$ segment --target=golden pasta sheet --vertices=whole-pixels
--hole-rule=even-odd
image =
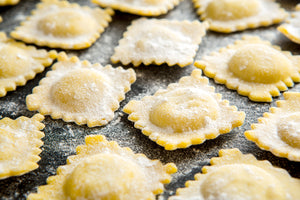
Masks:
[[[205,75],[214,79],[216,83],[225,84],[230,89],[236,90],[240,95],[247,96],[253,101],[262,102],[272,102],[272,96],[279,96],[281,91],[286,90],[294,85],[294,82],[300,82],[300,56],[293,56],[289,51],[281,51],[280,47],[271,45],[270,42],[259,39],[261,38],[250,36],[245,36],[240,40],[236,41],[233,45],[229,45],[225,48],[220,49],[219,52],[214,52],[207,56],[204,56],[201,61],[196,61],[195,66],[203,70]]]
[[[19,3],[20,0],[0,0],[0,6],[14,5]]]
[[[199,15],[201,15],[201,19],[210,23],[209,29],[214,31],[228,33],[237,31],[241,31],[246,29],[255,28],[262,26],[268,26],[282,21],[286,18],[288,14],[279,5],[275,0],[193,0],[195,6]]]
[[[252,130],[246,131],[245,134],[246,138],[254,142],[262,149],[270,151],[276,156],[288,158],[289,160],[296,161],[300,162],[300,93],[286,92],[283,95],[285,100],[276,101],[278,107],[271,107],[269,113],[264,113],[264,117],[258,119],[258,123],[251,125]]]
[[[27,81],[34,78],[37,73],[44,71],[45,67],[50,66],[57,55],[56,51],[52,51],[48,52],[45,50],[38,50],[33,46],[27,46],[21,42],[17,42],[12,39],[7,38],[5,33],[0,32],[0,98],[6,95],[8,91],[16,90],[16,87],[25,85]]]
[[[86,144],[76,147],[77,155],[69,156],[67,160],[67,164],[58,168],[56,176],[49,177],[45,186],[40,186],[37,193],[33,193],[28,196],[27,200],[49,199],[64,200],[77,199],[85,200],[96,199],[111,200],[115,199],[126,200],[155,200],[155,195],[163,192],[163,184],[171,182],[171,175],[177,171],[175,164],[171,163],[164,165],[159,160],[150,160],[143,154],[134,154],[129,147],[122,148],[115,142],[108,142],[103,135],[91,135],[86,137]]]
[[[120,11],[143,16],[156,16],[161,15],[166,13],[180,3],[181,0],[92,0],[92,2],[99,5],[103,7],[109,7]]]
[[[151,19],[141,18],[132,22],[132,24],[124,34],[124,38],[119,41],[119,45],[115,49],[114,55],[110,58],[113,63],[121,62],[123,65],[127,65],[131,63],[135,66],[138,66],[142,63],[146,65],[154,64],[159,65],[166,63],[170,66],[177,65],[184,67],[192,63],[198,49],[198,47],[206,33],[207,23],[201,23],[198,21],[188,22],[190,21],[180,21],[161,19]]]
[[[206,166],[202,168],[202,173],[195,174],[195,181],[187,181],[184,188],[178,189],[175,196],[169,198],[169,200],[259,200],[293,200],[300,199],[300,180],[290,176],[286,170],[272,166],[272,164],[268,161],[258,161],[252,154],[243,154],[237,149],[228,149],[219,151],[219,157],[212,158],[210,162],[212,166]]]
[[[31,16],[12,32],[11,31],[11,36],[27,43],[33,43],[40,46],[47,46],[52,48],[73,49],[82,49],[90,47],[93,44],[108,25],[108,23],[112,20],[111,16],[114,14],[113,10],[109,8],[105,10],[98,8],[93,9],[86,6],[82,7],[75,3],[71,4],[66,1],[54,0],[42,0],[42,2],[37,5],[37,9],[33,11]]]
[[[47,77],[41,80],[40,85],[33,89],[33,94],[27,96],[26,100],[27,106],[29,110],[37,110],[44,115],[50,115],[54,119],[62,118],[65,122],[75,122],[80,125],[82,124],[86,124],[90,127],[104,125],[113,119],[115,110],[119,109],[119,102],[125,98],[125,93],[130,90],[130,86],[137,79],[134,70],[130,69],[126,70],[120,67],[114,68],[110,65],[103,67],[98,63],[92,64],[87,61],[81,61],[76,57],[69,58],[65,53],[60,53],[58,56],[58,62],[52,66],[52,71],[47,72]]]
[[[277,29],[293,42],[300,44],[300,5],[299,3],[296,7],[295,11],[292,13],[291,17],[286,20],[286,23],[283,24],[278,27]]]
[[[15,120],[8,118],[4,118],[0,120],[0,180],[12,176],[17,176],[22,175],[31,171],[39,167],[37,163],[40,159],[39,154],[41,151],[40,147],[43,145],[43,141],[40,139],[44,137],[44,133],[40,131],[45,126],[40,122],[45,118],[41,115],[36,113],[32,118],[28,118],[23,116]]]
[[[221,94],[215,93],[214,88],[208,85],[208,79],[201,76],[201,70],[194,70],[191,75],[181,78],[179,83],[170,84],[167,89],[158,90],[153,96],[145,96],[141,101],[132,100],[124,107],[123,111],[129,114],[128,120],[135,122],[135,127],[141,129],[143,134],[147,136],[158,144],[162,146],[167,150],[173,150],[179,148],[186,148],[192,145],[201,144],[207,139],[213,139],[222,134],[230,132],[235,127],[242,126],[245,116],[245,112],[239,112],[235,106],[229,106],[229,102],[221,99]]]

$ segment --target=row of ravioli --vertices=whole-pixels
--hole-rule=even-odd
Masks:
[[[90,127],[105,125],[113,118],[114,112],[136,78],[133,69],[127,70],[81,61],[76,57],[68,57],[65,53],[47,52],[10,39],[1,33],[1,56],[9,59],[3,60],[8,68],[2,67],[4,80],[0,82],[2,97],[8,91],[15,90],[17,85],[23,85],[37,73],[43,71],[46,66],[50,66],[56,57],[58,61],[26,99],[28,110],[36,110],[55,119],[61,118],[65,121],[86,124]],[[68,165],[58,168],[57,176],[49,177],[47,186],[39,187],[38,193],[29,195],[28,199],[43,199],[47,198],[62,199],[94,198],[109,199],[154,199],[155,195],[163,192],[163,183],[169,183],[171,179],[170,174],[176,173],[176,166],[171,163],[163,165],[158,161],[151,161],[142,155],[135,155],[127,148],[120,148],[115,142],[107,142],[103,136],[87,136],[85,145],[77,147],[77,155],[68,157]],[[245,114],[233,106],[229,106],[229,102],[221,99],[221,95],[214,92],[214,88],[208,85],[208,79],[202,76],[200,70],[194,70],[190,76],[181,78],[178,83],[170,84],[167,89],[161,89],[152,96],[146,97],[139,101],[132,100],[122,109],[142,132],[158,144],[169,150],[188,147],[215,138],[220,134],[227,133],[244,122]],[[255,101],[272,101],[272,96],[276,96],[300,80],[299,73],[300,61],[298,57],[256,37],[247,37],[196,62],[195,66],[201,68],[206,75]],[[193,198],[193,194],[201,199],[239,199],[239,195],[248,196],[255,195],[254,200],[266,197],[270,199],[299,199],[299,180],[291,178],[286,171],[272,167],[267,161],[257,161],[252,155],[242,155],[237,149],[220,151],[220,158],[212,158],[210,167],[203,168],[203,174],[196,175],[196,181],[188,182],[187,188],[178,190],[178,195],[169,199],[184,199]],[[185,66],[191,64],[209,23],[191,22],[183,22],[142,18],[133,22],[115,50],[112,61],[136,65],[153,63]],[[252,125],[252,130],[245,133],[247,138],[257,143],[260,148],[271,151],[275,155],[296,161],[300,161],[300,137],[298,131],[300,120],[300,93],[285,92],[283,101],[277,101],[278,108],[271,108],[257,124]],[[41,138],[45,135],[41,132],[43,116],[38,114],[30,119],[23,117],[13,120],[7,118],[1,119],[1,141],[9,141],[0,150],[7,166],[0,168],[7,170],[2,177],[20,175],[37,168],[38,156],[42,144]],[[52,35],[63,35],[59,42],[64,41],[74,33],[80,35],[83,29],[76,25],[68,32],[63,28],[53,29],[53,19],[58,27],[65,26],[58,21],[57,13],[48,18],[44,18],[40,24],[33,25],[51,32],[47,40],[51,41]],[[55,4],[47,8],[64,5],[69,8],[61,13],[66,12],[72,21],[72,13],[69,6],[79,8],[78,4],[69,4],[65,1],[44,0],[37,8],[45,8],[42,4]],[[14,157],[23,158],[19,161],[14,160],[13,169],[7,160]],[[17,37],[12,33],[13,37],[29,43],[36,43],[31,40]],[[23,164],[24,152],[28,152],[28,159]],[[245,182],[251,185],[250,189],[242,188]],[[217,179],[223,179],[223,184],[216,185]],[[24,145],[24,139],[28,135],[28,146]],[[48,43],[42,42],[36,45],[48,45],[53,42]],[[87,30],[95,25],[87,24]],[[161,1],[146,1],[157,4]],[[112,9],[107,9],[108,13],[113,14]],[[138,49],[138,53],[130,50]],[[84,19],[80,22],[86,25]],[[34,36],[37,41],[40,36]],[[256,178],[251,175],[258,174]],[[263,71],[261,65],[265,66]]]
[[[50,176],[47,180],[47,185],[38,187],[37,193],[30,193],[27,200],[50,199],[60,200],[75,199],[97,199],[154,200],[156,195],[162,193],[164,189],[164,184],[170,183],[172,179],[172,174],[177,173],[177,166],[173,163],[168,163],[164,165],[159,160],[151,160],[143,154],[136,154],[128,147],[121,147],[114,141],[107,141],[103,135],[90,135],[85,137],[85,144],[77,146],[76,150],[77,154],[68,157],[66,165],[58,167],[56,176]],[[205,200],[212,199],[216,200],[225,199],[237,200],[246,199],[267,199],[294,200],[300,198],[300,180],[290,176],[286,170],[275,167],[268,161],[260,161],[250,154],[243,155],[238,149],[224,149],[219,151],[219,157],[211,158],[210,166],[204,166],[201,173],[195,174],[195,180],[186,182],[186,187],[177,190],[176,195],[169,197],[169,200],[181,200],[196,199]],[[4,175],[19,175],[27,171],[37,168],[36,161],[39,159],[37,155],[40,151],[39,147],[43,143],[37,138],[42,138],[44,134],[40,131],[44,126],[41,122],[44,118],[41,114],[36,114],[31,118],[21,117],[15,120],[5,118],[0,121],[1,127],[4,123],[6,128],[10,127],[11,132],[18,131],[18,137],[23,139],[15,140],[16,147],[7,147],[6,152],[0,151],[9,158],[16,157],[12,164],[7,164],[4,169],[12,170]],[[18,160],[18,158],[24,158],[24,152],[33,152],[28,161],[24,162]],[[30,142],[33,147],[26,146],[25,137],[30,137]],[[2,127],[0,137],[4,134],[9,135],[9,131],[2,132]],[[19,154],[15,152],[20,150]]]
[[[1,81],[2,88],[1,93],[5,95],[7,91],[16,89],[16,85],[24,85],[28,79],[32,79],[36,73],[44,70],[45,66],[49,66],[56,57],[58,61],[40,82],[26,98],[27,108],[31,111],[37,111],[44,115],[49,115],[54,119],[62,119],[67,122],[74,122],[80,125],[86,124],[90,127],[105,125],[114,118],[114,113],[119,107],[119,102],[125,99],[125,93],[129,91],[131,84],[135,82],[136,76],[133,69],[126,70],[121,67],[115,68],[109,65],[103,67],[99,63],[93,64],[87,61],[81,61],[76,57],[69,57],[63,52],[58,54],[54,51],[38,50],[31,46],[27,46],[22,43],[6,38],[2,32],[1,55],[6,65],[2,65],[3,77]],[[135,126],[151,139],[168,150],[173,150],[177,148],[185,148],[193,144],[203,143],[207,139],[212,139],[223,133],[228,133],[234,128],[243,124],[245,116],[244,112],[237,112],[235,107],[229,107],[227,102],[221,101],[221,94],[215,94],[213,87],[208,86],[208,79],[201,76],[201,70],[194,70],[190,78],[184,77],[177,83],[172,84],[166,89],[159,90],[151,97],[146,97],[139,101],[131,100],[123,110],[128,114],[131,121],[135,122]],[[271,98],[270,94],[280,95],[280,90],[286,90],[288,86],[292,86],[293,81],[300,80],[299,70],[300,62],[299,56],[293,56],[287,52],[281,52],[267,42],[255,37],[245,37],[244,40],[238,40],[236,44],[204,58],[202,61],[196,61],[195,66],[202,68],[210,65],[214,67],[222,66],[220,70],[204,68],[204,73],[209,76],[217,72],[214,78],[219,82],[227,79],[223,76],[228,76],[226,84],[230,88],[238,87],[238,92],[244,94],[248,92],[249,98]],[[296,126],[298,119],[294,117],[288,117],[277,120],[291,123],[284,123],[288,133],[285,140],[290,140],[295,144],[285,141],[297,151],[292,151],[291,160],[299,160],[299,139]],[[223,66],[216,57],[220,54],[230,57],[228,66]],[[294,104],[292,111],[299,114],[297,108],[298,104]],[[256,83],[260,81],[277,81],[276,83]],[[269,73],[258,70],[270,68]],[[288,150],[283,157],[290,157]],[[236,79],[239,76],[250,81]],[[259,47],[262,51],[257,55]],[[228,58],[222,58],[221,62]],[[245,62],[249,66],[243,66]],[[285,113],[290,114],[289,109]]]
[[[249,97],[252,101],[265,102],[272,102],[272,97],[280,95],[280,91],[284,91],[293,86],[294,82],[300,82],[299,69],[299,56],[294,56],[288,52],[281,51],[279,46],[273,46],[268,42],[255,37],[244,37],[241,41],[237,41],[234,45],[230,45],[226,48],[203,57],[202,61],[196,62],[196,66],[202,69],[207,77],[214,78],[217,83],[225,84],[230,89],[237,90],[239,94]],[[160,65],[164,63],[170,66],[178,65],[184,67],[193,63],[199,46],[208,28],[215,27],[209,19],[203,22],[196,21],[179,21],[163,19],[153,19],[141,18],[133,21],[127,29],[111,57],[112,63],[121,63],[125,65],[131,64],[137,67],[142,64],[147,65],[153,64]],[[91,8],[58,0],[42,0],[29,18],[13,31],[10,34],[13,38],[41,46],[47,46],[52,48],[79,49],[90,47],[96,40],[108,25],[114,12],[111,8],[102,9],[98,8]],[[250,9],[268,7],[264,12],[272,12],[256,17],[263,20],[265,26],[280,22],[287,17],[287,13],[276,3],[270,0],[243,1],[225,0],[218,4],[213,1],[207,4],[195,4],[200,7],[206,5],[207,10],[215,10],[216,14],[222,14],[221,10],[225,9],[228,16],[236,16],[244,8]],[[299,34],[300,35],[298,18],[300,13],[294,15],[290,23],[281,25],[278,29],[287,34],[294,42]],[[1,88],[1,97],[8,91],[12,90],[11,85]],[[247,24],[247,17],[237,16],[239,23]],[[268,17],[272,16],[282,16],[279,21],[273,19],[266,23]],[[222,21],[228,18],[220,17],[220,24],[227,24]],[[257,28],[250,22],[249,28]],[[23,62],[20,56],[16,62]],[[231,17],[228,23],[234,23]],[[242,25],[236,25],[241,28],[236,30],[241,30]],[[148,1],[156,4],[157,2]]]
[[[42,0],[42,3],[38,4],[37,9],[33,11],[31,17],[12,33],[12,37],[42,46],[48,46],[56,48],[73,49],[80,49],[89,47],[98,37],[111,20],[110,16],[114,14],[113,9],[137,15],[146,16],[158,16],[166,13],[184,0],[92,0],[93,3],[97,4],[107,9],[92,9],[86,6],[82,7],[75,4],[70,4],[66,1],[54,0]],[[277,28],[290,39],[296,43],[300,43],[299,20],[299,13],[300,7],[297,6],[291,16],[273,0],[192,0],[201,20],[209,24],[209,29],[218,32],[228,33],[261,27],[279,23],[287,19],[285,24]],[[17,4],[20,0],[0,0],[0,6]],[[70,23],[67,27],[59,18],[63,18]],[[68,39],[64,42],[62,38]]]
[[[121,148],[114,142],[107,142],[103,136],[97,135],[86,137],[86,145],[77,146],[77,155],[68,157],[67,165],[59,167],[56,176],[49,177],[46,186],[40,186],[37,193],[30,194],[27,199],[93,199],[110,199],[114,198],[127,199],[155,199],[155,195],[163,192],[163,185],[171,181],[171,175],[177,171],[176,166],[172,163],[164,165],[159,161],[152,161],[140,154],[135,154],[128,148]],[[167,89],[161,89],[152,96],[148,96],[139,101],[132,100],[124,107],[123,111],[129,114],[129,119],[135,122],[135,127],[142,129],[142,133],[168,150],[179,148],[185,148],[193,144],[199,144],[208,139],[216,138],[219,134],[228,133],[233,128],[243,124],[245,116],[244,112],[239,112],[235,106],[229,106],[229,102],[221,99],[221,94],[215,93],[214,88],[208,85],[208,78],[201,76],[201,71],[196,69],[192,72],[191,76],[182,77],[178,83],[170,84]],[[26,100],[29,110],[41,106],[38,110],[43,114],[52,109],[52,118],[61,116],[66,122],[82,118],[85,114],[89,115],[86,120],[93,125],[92,116],[103,112],[88,113],[104,103],[102,99],[108,96],[107,107],[113,113],[110,100],[114,98],[118,99],[118,95],[112,93],[119,89],[124,93],[126,86],[120,89],[120,84],[111,85],[117,81],[126,82],[122,75],[135,77],[132,69],[126,70],[109,66],[103,67],[98,64],[92,65],[86,61],[81,61],[76,57],[69,58],[65,53],[59,53],[58,61],[41,81],[40,85],[33,89],[34,94],[28,95]],[[268,161],[258,161],[251,155],[243,155],[237,149],[220,151],[220,163],[215,161],[219,158],[211,159],[211,166],[203,169],[203,174],[195,175],[196,181],[186,183],[187,188],[178,190],[177,195],[169,199],[185,199],[198,197],[204,199],[220,199],[224,194],[226,199],[239,199],[239,195],[250,197],[255,199],[268,198],[296,199],[300,197],[299,188],[300,180],[293,178],[284,170],[273,167]],[[26,173],[38,167],[40,148],[43,144],[41,138],[45,135],[41,130],[45,127],[41,122],[45,117],[40,114],[35,114],[32,118],[22,117],[15,120],[7,118],[0,120],[1,139],[0,154],[2,158],[0,171],[1,179]],[[284,92],[285,100],[277,101],[278,107],[274,107],[260,119],[258,124],[252,124],[253,130],[245,132],[247,138],[256,142],[262,148],[268,150],[280,157],[286,157],[291,160],[299,161],[299,111],[300,93]],[[213,186],[221,180],[224,184]],[[78,117],[68,118],[68,114]],[[256,193],[258,187],[263,189]],[[117,80],[109,80],[115,76]],[[125,98],[123,93],[119,98]],[[62,116],[62,112],[69,113]]]

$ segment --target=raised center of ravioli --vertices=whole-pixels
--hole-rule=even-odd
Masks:
[[[66,179],[63,187],[65,195],[72,200],[80,199],[91,200],[123,200],[144,199],[143,196],[145,194],[146,182],[146,178],[140,166],[139,166],[130,160],[115,154],[96,154],[87,158],[80,163],[75,168]]]
[[[61,10],[47,15],[38,21],[38,29],[42,31],[47,35],[50,34],[56,37],[69,37],[80,36],[85,34],[89,34],[94,31],[97,26],[97,25],[94,19],[90,16],[81,12],[78,12],[74,10]]]
[[[7,46],[3,46],[0,50],[0,78],[7,78],[16,77],[20,75],[24,75],[29,72],[31,66],[32,60],[27,54],[25,51],[19,48],[12,46],[11,46],[5,45]]]
[[[175,132],[183,132],[196,130],[205,127],[210,120],[216,120],[219,115],[219,106],[215,99],[208,93],[204,91],[197,89],[178,89],[167,94],[167,96],[162,99],[155,104],[150,111],[149,116],[150,121],[154,124],[160,127],[165,128],[171,127]]]
[[[207,5],[205,13],[206,11],[207,18],[211,18],[211,19],[223,21],[230,20],[234,20],[252,16],[258,13],[259,11],[259,1],[257,0],[213,0]]]
[[[273,48],[266,45],[260,44],[250,44],[237,50],[230,60],[228,64],[229,70],[237,77],[245,81],[252,82],[269,84],[271,83],[275,83],[288,77],[292,74],[292,64],[290,60],[284,55],[279,51]]]
[[[295,148],[299,148],[300,150],[300,112],[298,112],[285,116],[281,117],[277,126],[278,128],[278,133],[281,139],[286,143],[291,146]]]
[[[186,49],[186,45],[190,43],[191,43],[191,39],[183,34],[179,31],[173,30],[169,28],[162,25],[152,26],[154,25],[149,25],[142,33],[139,38],[136,42],[136,46],[139,51],[145,52],[153,54],[163,55],[167,53],[169,54],[173,53],[170,51],[166,52],[166,49],[168,49],[172,48],[184,51]],[[183,44],[182,46],[178,47],[178,43],[185,43],[185,45]]]
[[[257,167],[253,165],[243,164],[233,164],[231,165],[225,165],[218,168],[208,174],[206,174],[207,178],[203,182],[201,186],[201,192],[204,198],[204,199],[215,200],[241,200],[245,199],[250,200],[257,200],[255,199],[264,200],[286,200],[286,193],[282,187],[280,182],[270,173],[261,168]]]
[[[84,112],[97,108],[94,106],[100,104],[102,99],[105,92],[109,87],[110,82],[106,75],[95,70],[89,69],[78,69],[71,72],[64,76],[53,85],[51,89],[52,98],[56,105],[60,106],[63,109],[72,112]]]

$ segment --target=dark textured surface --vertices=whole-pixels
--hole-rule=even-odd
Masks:
[[[138,130],[133,127],[133,123],[127,120],[127,115],[121,111],[128,101],[134,99],[140,99],[146,95],[152,95],[158,88],[164,88],[170,83],[178,81],[181,76],[189,75],[194,68],[192,65],[182,68],[177,66],[169,67],[165,65],[159,66],[152,65],[135,68],[137,80],[132,86],[132,90],[126,94],[126,98],[121,104],[119,110],[115,112],[115,118],[107,125],[102,127],[90,128],[86,126],[79,126],[73,123],[66,123],[61,120],[54,120],[47,116],[43,122],[46,126],[44,130],[45,137],[38,169],[21,176],[0,180],[0,199],[25,199],[30,192],[36,192],[37,187],[46,183],[46,179],[51,175],[55,175],[57,167],[66,163],[67,156],[75,154],[75,146],[84,143],[84,136],[91,134],[103,134],[110,140],[115,140],[122,146],[128,146],[138,153],[143,153],[151,159],[160,159],[163,163],[174,162],[178,167],[178,172],[174,176],[173,180],[166,188],[165,193],[157,198],[162,200],[175,193],[176,189],[184,186],[185,181],[193,179],[194,174],[200,172],[203,165],[207,165],[211,157],[217,156],[220,149],[227,148],[238,148],[244,153],[252,153],[259,159],[267,159],[274,165],[286,169],[294,177],[300,178],[300,163],[293,162],[275,156],[269,152],[261,150],[253,143],[246,140],[243,134],[245,130],[250,129],[250,124],[257,122],[257,118],[262,116],[262,113],[268,111],[269,107],[276,103],[256,103],[249,101],[247,97],[240,96],[234,91],[229,90],[223,85],[217,85],[210,79],[210,84],[216,87],[216,91],[222,94],[224,99],[228,99],[231,105],[235,105],[241,110],[246,112],[246,119],[244,125],[231,131],[231,133],[220,136],[216,139],[207,141],[200,145],[193,146],[189,148],[172,151],[166,151],[155,143],[151,141]],[[110,25],[93,46],[85,50],[68,52],[93,62],[98,62],[104,65],[111,63],[109,59],[114,49],[126,28],[137,16],[116,12]],[[199,48],[196,58],[200,60],[202,56],[227,45],[240,38],[243,34],[258,35],[265,39],[269,40],[274,44],[280,45],[285,50],[289,50],[296,54],[300,54],[300,46],[291,42],[277,31],[275,25],[270,27],[229,34],[219,34],[212,32],[208,32]],[[30,81],[24,87],[18,87],[16,91],[9,92],[7,96],[0,98],[0,118],[9,117],[14,119],[22,115],[30,117],[36,113],[26,110],[25,98],[51,68],[50,66],[45,72],[37,75],[35,79]],[[32,0],[23,0],[18,5],[0,8],[0,13],[4,20],[0,25],[0,30],[9,33],[28,15],[38,1]],[[163,18],[183,20],[193,20],[198,18],[190,0],[185,0],[173,10],[158,18]],[[292,9],[298,1],[280,0],[281,5],[288,10]],[[85,0],[75,1],[83,5],[97,6]],[[290,91],[300,91],[300,85],[296,84]],[[274,100],[282,99],[282,95]],[[124,66],[128,68],[132,66]]]

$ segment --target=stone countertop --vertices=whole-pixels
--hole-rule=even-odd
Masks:
[[[213,140],[209,140],[200,145],[192,146],[186,149],[181,149],[173,151],[167,151],[143,135],[139,129],[135,129],[132,122],[127,119],[128,115],[122,112],[122,108],[132,99],[140,99],[146,95],[151,95],[160,88],[166,88],[168,84],[176,82],[183,76],[189,75],[195,67],[191,65],[184,68],[177,66],[169,67],[165,65],[157,66],[153,65],[147,66],[141,66],[134,68],[137,75],[137,80],[132,86],[131,91],[126,94],[126,99],[120,103],[120,107],[115,113],[115,117],[108,125],[101,127],[89,128],[85,126],[80,126],[73,123],[67,123],[61,120],[54,120],[47,116],[43,122],[45,125],[42,151],[40,155],[39,168],[22,176],[8,178],[0,181],[0,199],[25,199],[29,193],[36,192],[37,186],[46,184],[47,177],[55,174],[58,166],[66,164],[66,157],[75,154],[76,145],[84,144],[84,136],[92,134],[104,134],[108,140],[115,140],[123,147],[127,146],[137,153],[143,153],[151,159],[159,159],[164,163],[173,162],[177,165],[178,171],[173,177],[172,182],[165,187],[165,192],[157,198],[163,200],[176,193],[177,188],[184,187],[185,182],[192,179],[195,173],[201,172],[201,168],[209,163],[210,158],[217,156],[219,149],[238,148],[244,153],[252,153],[260,160],[267,159],[274,165],[286,169],[294,177],[300,178],[300,163],[290,161],[286,159],[276,157],[270,152],[261,150],[253,143],[247,140],[243,135],[244,131],[249,130],[251,123],[256,123],[258,118],[272,106],[275,106],[275,101],[283,98],[282,96],[275,98],[272,103],[258,103],[252,102],[246,97],[238,95],[236,91],[229,90],[223,85],[216,84],[210,78],[210,84],[216,88],[216,92],[221,93],[224,99],[229,100],[231,105],[236,105],[238,109],[246,113],[245,125],[234,129],[228,134],[222,135]],[[87,49],[78,51],[67,51],[73,55],[77,55],[81,60],[86,59],[93,63],[99,62],[103,65],[110,64],[110,57],[127,27],[135,19],[140,17],[116,11],[112,21],[109,26],[93,46]],[[283,50],[290,50],[293,54],[300,55],[300,45],[291,42],[276,30],[277,24],[266,28],[262,28],[229,34],[221,34],[208,31],[199,47],[196,58],[200,60],[203,55],[207,55],[212,51],[216,51],[220,48],[232,43],[236,40],[241,38],[243,34],[255,35],[270,41],[274,44],[281,46]],[[24,86],[18,87],[16,91],[10,92],[4,97],[0,98],[0,119],[7,117],[14,119],[20,116],[32,117],[36,112],[27,111],[25,101],[26,97],[52,67],[48,67],[43,73],[37,75]],[[3,18],[0,29],[8,34],[26,18],[39,0],[23,0],[18,5],[0,8],[0,14]],[[199,19],[190,0],[184,0],[176,8],[165,15],[157,18],[162,18],[182,20],[192,20]],[[283,7],[290,11],[300,1],[294,0],[279,0]],[[78,0],[70,2],[77,2],[82,5],[97,6],[86,0]],[[300,84],[296,84],[288,91],[300,91]],[[127,69],[133,66],[123,66]]]

